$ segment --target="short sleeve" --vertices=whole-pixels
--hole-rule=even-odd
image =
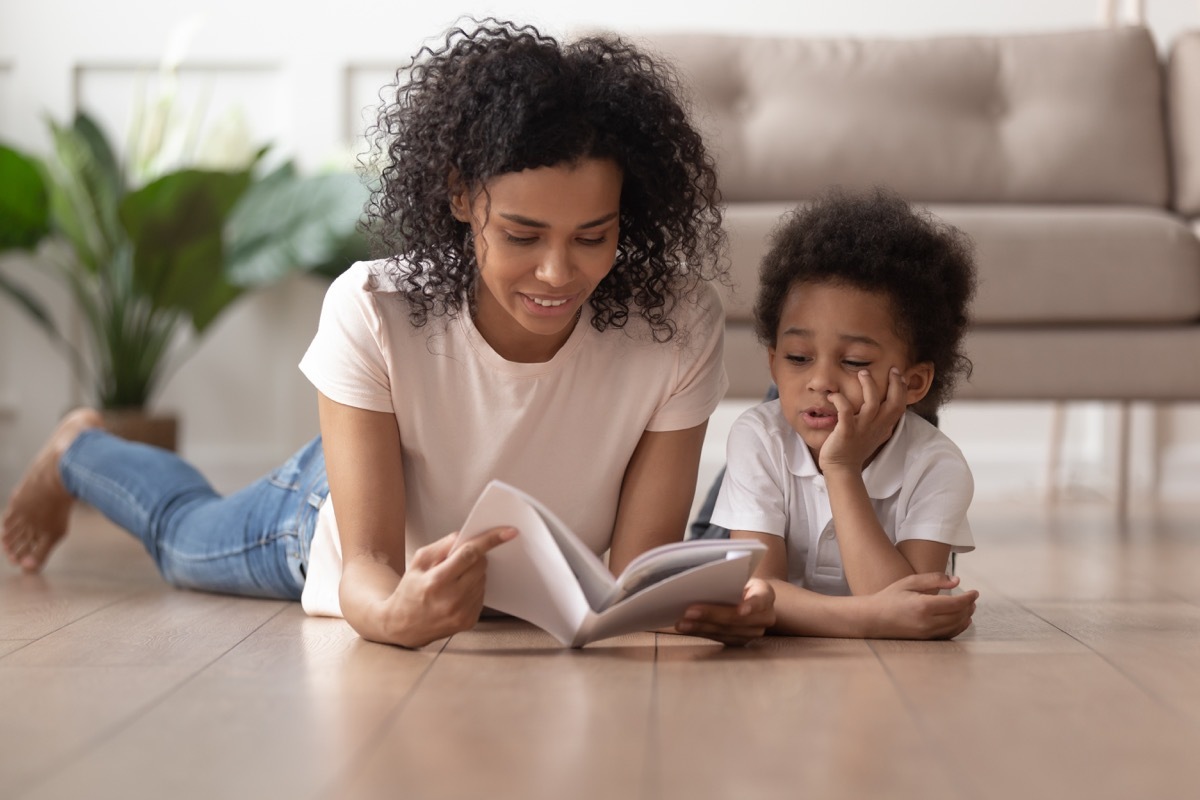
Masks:
[[[766,432],[758,425],[752,408],[736,420],[730,430],[726,450],[727,466],[711,520],[713,524],[732,530],[743,530],[785,536],[789,526],[788,511],[790,500],[788,488],[792,479],[779,448],[770,446]]]
[[[954,553],[965,553],[974,549],[973,538],[967,518],[968,509],[973,497],[974,482],[969,467],[959,452],[943,452],[932,455],[906,474],[901,496],[902,517],[897,521],[896,542],[907,540],[927,540],[950,544]]]
[[[728,388],[728,380],[724,366],[724,311],[718,294],[710,284],[704,283],[697,289],[695,298],[682,299],[679,308],[686,309],[678,335],[682,339],[672,348],[676,355],[675,380],[670,393],[648,422],[646,429],[652,431],[685,430],[705,422],[716,408]]]
[[[352,266],[332,283],[324,299],[317,333],[299,365],[302,372],[321,393],[338,403],[371,411],[394,412],[382,324],[374,296],[368,285],[370,270],[369,263],[361,262]]]

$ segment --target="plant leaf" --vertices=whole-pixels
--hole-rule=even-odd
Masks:
[[[107,265],[123,237],[118,218],[118,208],[123,191],[120,176],[116,173],[111,149],[100,130],[82,113],[69,128],[49,121],[54,143],[55,158],[48,161],[51,224],[70,241],[82,264],[94,272],[101,270]]]
[[[73,130],[92,157],[92,163],[95,171],[92,177],[105,195],[115,198],[120,196],[124,187],[124,182],[117,158],[108,139],[96,122],[83,111],[76,115],[73,124]],[[114,202],[112,206],[113,220],[115,224],[116,206]]]
[[[66,354],[70,361],[73,369],[80,380],[85,380],[88,375],[88,369],[74,345],[64,337],[46,308],[35,296],[26,289],[13,281],[0,272],[0,294],[6,294],[28,313],[33,320],[46,334],[52,343]]]
[[[144,294],[155,307],[175,308],[186,312],[199,333],[242,291],[225,280],[223,234],[226,217],[249,185],[250,173],[185,170],[169,174],[128,195],[120,206],[121,218],[134,245],[132,283],[135,290]]]
[[[353,235],[343,240],[340,246],[328,261],[311,266],[309,272],[331,280],[335,279],[356,262],[370,259],[370,251],[368,239],[365,235],[356,231]]]
[[[46,308],[33,294],[23,287],[12,281],[0,271],[0,292],[8,295],[32,317],[36,324],[44,330],[51,339],[57,343],[63,341],[63,337]]]
[[[0,250],[12,248],[33,249],[49,232],[49,195],[38,161],[4,145],[0,145]]]
[[[340,262],[339,273],[352,263],[345,258],[365,257],[366,241],[356,230],[369,192],[353,173],[336,173],[299,177],[290,169],[280,169],[253,185],[240,200],[230,217],[227,232],[227,274],[231,283],[245,287],[255,287],[273,283],[294,272],[318,269],[329,272]]]

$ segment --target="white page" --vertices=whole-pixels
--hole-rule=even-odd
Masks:
[[[572,643],[577,647],[599,639],[626,633],[672,626],[681,619],[687,608],[696,603],[737,604],[742,600],[744,588],[761,556],[761,551],[748,551],[744,553],[730,554],[730,558],[708,563],[675,575],[628,598],[600,614],[590,614]]]
[[[575,576],[538,511],[527,502],[523,493],[515,493],[503,483],[492,481],[484,490],[461,529],[459,542],[466,541],[493,527],[512,526],[519,530],[517,538],[492,549],[488,554],[488,568],[484,602],[486,606],[524,619],[549,632],[563,642],[571,641],[590,608]]]
[[[501,481],[492,481],[489,485],[495,484],[522,498],[540,514],[549,532],[557,543],[564,557],[576,576],[581,589],[591,608],[598,611],[606,607],[616,587],[612,574],[600,558],[594,553],[548,508],[535,498]]]
[[[633,560],[616,580],[614,591],[603,607],[607,607],[677,573],[711,561],[723,561],[733,553],[765,552],[765,546],[756,540],[744,539],[698,539],[659,546],[642,554]]]

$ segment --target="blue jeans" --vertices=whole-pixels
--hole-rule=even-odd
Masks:
[[[66,488],[75,497],[91,505],[140,540],[168,582],[179,587],[247,596],[299,600],[307,569],[310,546],[319,509],[329,492],[320,437],[309,442],[272,474],[229,496],[220,496],[197,470],[170,451],[126,441],[96,429],[82,432],[60,460],[59,470]]]

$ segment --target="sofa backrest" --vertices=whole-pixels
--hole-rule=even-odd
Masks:
[[[1166,207],[1170,193],[1160,60],[1150,33],[1142,27],[1045,34],[864,40],[670,34],[641,38],[639,43],[670,58],[694,94],[696,116],[719,162],[722,191],[727,201],[803,201],[831,184],[865,187],[884,183],[911,200],[926,202],[1111,203]]]
[[[1174,42],[1168,63],[1168,110],[1172,148],[1175,208],[1183,214],[1200,218],[1200,30],[1180,35]]]

